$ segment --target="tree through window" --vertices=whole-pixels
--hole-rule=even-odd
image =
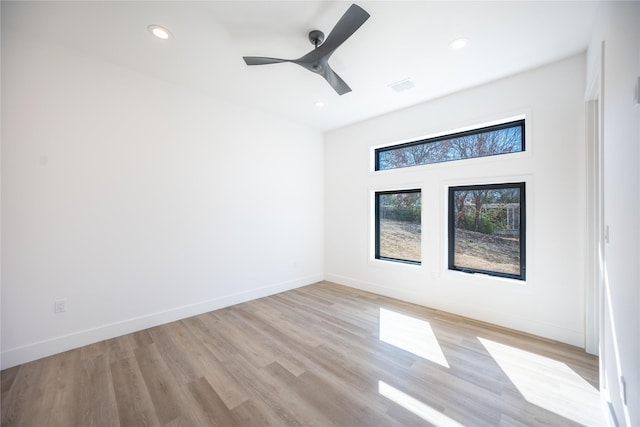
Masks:
[[[420,264],[421,260],[421,190],[406,190],[375,192],[375,258],[378,259]]]
[[[449,269],[475,273],[482,273],[525,280],[525,183],[513,183],[451,187],[449,191],[449,227],[448,231],[449,249]]]
[[[524,120],[516,121],[469,131],[461,132],[378,149],[375,150],[375,170],[384,170],[472,158],[520,152],[525,150]]]

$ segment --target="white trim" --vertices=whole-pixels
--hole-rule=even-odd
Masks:
[[[598,356],[599,334],[598,326],[600,315],[598,307],[598,290],[600,286],[599,273],[601,269],[599,265],[600,230],[601,218],[600,214],[601,192],[601,182],[599,178],[599,171],[601,167],[598,132],[599,124],[598,116],[600,107],[598,99],[587,101],[585,106],[586,122],[586,205],[586,221],[585,304],[585,351]]]
[[[50,339],[3,351],[1,370],[41,358],[108,339],[186,318],[263,297],[293,289],[324,280],[324,276],[320,274],[310,276],[250,290],[227,295],[197,303],[183,306],[89,329],[79,331]]]
[[[596,355],[600,355],[601,371],[603,367],[604,354],[600,354],[600,339],[602,335],[603,274],[604,252],[603,234],[604,230],[604,213],[603,146],[603,106],[600,100],[603,99],[603,79],[604,43],[603,41],[594,65],[592,81],[588,82],[585,94],[585,137],[586,207],[586,227],[585,232],[586,240],[585,263],[585,340],[584,347],[587,352]]]

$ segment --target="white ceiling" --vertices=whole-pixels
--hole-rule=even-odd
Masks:
[[[587,49],[598,3],[579,1],[438,2],[434,1],[358,1],[359,5],[370,13],[371,18],[335,52],[330,61],[331,66],[354,90],[341,97],[320,77],[294,64],[287,63],[248,67],[242,59],[244,55],[298,58],[312,49],[306,34],[313,29],[319,29],[327,35],[352,2],[336,1],[226,1],[170,2],[166,1],[12,2],[2,1],[2,30],[12,29],[46,39],[146,74],[312,126],[323,131],[332,129],[491,81],[567,57]],[[167,41],[156,39],[146,30],[149,24],[159,24],[171,30],[173,37]],[[387,86],[408,77],[416,84],[414,89],[398,93]],[[452,51],[447,45],[458,37],[467,37],[471,44],[459,51]],[[314,105],[319,99],[326,104],[322,109]]]

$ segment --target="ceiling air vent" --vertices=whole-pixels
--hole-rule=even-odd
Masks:
[[[387,86],[399,93],[408,90],[413,89],[415,86],[414,82],[411,79],[407,78],[396,82],[389,85]]]

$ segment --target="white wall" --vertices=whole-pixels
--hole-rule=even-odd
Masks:
[[[600,14],[600,19],[589,49],[589,74],[597,73],[601,47],[604,41],[603,82],[600,97],[603,113],[604,175],[604,222],[609,228],[609,241],[604,248],[604,264],[605,272],[604,289],[603,336],[601,340],[601,362],[603,395],[610,403],[620,426],[640,426],[640,214],[640,106],[636,102],[640,73],[640,3],[636,2],[605,3]],[[625,377],[627,400],[625,405],[622,396],[621,377]]]
[[[2,368],[113,336],[321,280],[323,276],[323,197],[323,139],[319,132],[169,84],[87,56],[23,38],[3,28],[2,49]],[[67,313],[54,315],[54,299],[67,298]]]
[[[329,280],[524,331],[579,346],[584,345],[584,172],[584,119],[585,55],[579,55],[535,70],[331,132],[325,136],[325,275]],[[521,181],[526,181],[527,225],[527,282],[465,274],[447,270],[446,228],[446,192],[449,185]],[[480,124],[520,114],[526,114],[527,152],[522,153],[371,173],[371,148]],[[397,188],[422,188],[422,266],[414,266],[372,259],[372,192]]]

